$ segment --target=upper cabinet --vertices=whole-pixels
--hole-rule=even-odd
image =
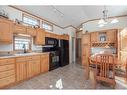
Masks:
[[[36,29],[36,35],[34,41],[35,44],[38,45],[45,45],[45,31],[42,29]]]
[[[107,31],[107,40],[112,43],[116,43],[117,37],[117,30],[113,29],[115,30],[111,30]]]
[[[64,34],[62,35],[61,35],[60,39],[67,40],[69,40],[69,35],[68,34]]]
[[[117,44],[117,29],[111,29],[107,30],[94,32],[91,33],[91,46],[96,47],[102,47],[111,46],[115,47]]]
[[[27,27],[27,34],[32,36],[36,36],[36,29],[29,27]]]
[[[91,42],[98,42],[98,38],[99,40],[98,36],[98,32],[92,32],[91,35]]]
[[[13,35],[12,36],[13,28],[13,22],[9,20],[4,19],[0,19],[0,43],[5,44],[11,44],[12,43]]]
[[[22,34],[26,34],[27,33],[26,30],[26,26],[20,25],[21,24],[16,24],[14,25],[14,29],[13,33]]]

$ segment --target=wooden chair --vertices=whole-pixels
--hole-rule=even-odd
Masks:
[[[95,61],[97,65],[96,66],[94,77],[94,82],[95,80],[94,84],[95,82],[94,86],[96,89],[96,85],[97,81],[101,81],[111,84],[113,87],[114,88],[116,83],[115,80],[115,67],[114,60],[114,56],[110,54],[98,54],[95,56],[96,60],[97,61]]]
[[[125,63],[122,63],[115,68],[115,70],[116,76],[125,78],[125,79],[127,83],[127,58]]]

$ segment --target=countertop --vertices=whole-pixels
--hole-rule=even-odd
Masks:
[[[9,55],[5,56],[4,54],[4,56],[0,56],[0,59],[7,58],[12,58],[19,57],[26,56],[39,55],[46,54],[50,52],[45,52],[39,53],[35,52],[31,52],[31,53],[18,54]]]

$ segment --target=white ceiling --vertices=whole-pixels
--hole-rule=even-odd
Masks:
[[[15,6],[21,9],[25,10],[31,13],[39,16],[45,19],[47,19],[47,20],[57,24],[58,25],[64,27],[70,25],[72,25],[76,27],[80,25],[83,22],[90,19],[101,18],[102,16],[102,12],[104,8],[104,6],[89,6],[91,5],[78,6],[74,5],[76,6],[69,5],[71,6],[53,6],[35,5],[29,6],[31,5],[26,5],[28,6]],[[108,16],[113,16],[126,15],[127,13],[127,6],[106,6],[106,7],[108,10]],[[54,7],[58,10],[64,14],[65,15],[61,15],[58,11],[54,10]]]

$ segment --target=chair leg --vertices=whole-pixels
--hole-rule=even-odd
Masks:
[[[96,89],[97,81],[98,80],[94,80],[94,84],[92,85],[94,85],[94,89]]]
[[[113,84],[113,89],[115,89],[116,84],[115,80]]]

